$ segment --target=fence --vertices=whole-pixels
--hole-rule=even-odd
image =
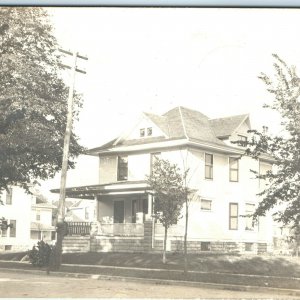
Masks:
[[[79,235],[83,236],[86,235],[90,235],[91,225],[91,223],[89,222],[67,222],[68,228],[68,234],[66,234],[70,236]]]

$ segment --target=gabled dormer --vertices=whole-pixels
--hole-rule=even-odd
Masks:
[[[244,141],[246,142],[249,136],[248,130],[252,129],[251,128],[250,120],[248,114],[243,114],[245,115],[240,115],[222,118],[215,119],[211,119],[210,122],[211,125],[217,138],[221,140],[227,144],[232,146],[232,141]]]
[[[129,145],[135,143],[141,143],[149,141],[150,142],[157,139],[164,139],[168,138],[167,127],[163,125],[167,124],[163,117],[158,116],[147,113],[143,113],[141,117],[135,125],[129,129],[125,131],[115,140],[114,145],[115,146],[122,144]]]

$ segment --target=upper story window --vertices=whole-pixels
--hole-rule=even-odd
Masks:
[[[120,181],[124,180],[128,180],[128,157],[126,156],[118,156],[118,163],[117,176],[117,180]]]
[[[233,182],[238,182],[239,180],[239,158],[230,157],[229,160],[229,180]]]
[[[144,137],[145,135],[145,128],[141,128],[140,131],[140,137]]]
[[[254,224],[253,217],[251,215],[254,213],[255,209],[255,205],[250,203],[246,203],[245,213],[246,215],[246,223],[245,230],[253,230],[254,228]]]
[[[238,135],[238,141],[239,141],[241,146],[246,147],[247,145],[247,137],[242,135]]]
[[[210,154],[205,153],[205,179],[213,179],[213,156],[214,155]]]
[[[229,203],[229,229],[232,230],[237,230],[238,228],[238,203]]]
[[[8,205],[12,205],[12,188],[9,188],[6,193],[6,204]]]
[[[152,128],[153,127],[149,127],[147,128],[141,128],[140,131],[140,137],[151,136],[152,136],[153,131]]]
[[[159,159],[160,159],[161,155],[161,153],[159,152],[155,152],[157,153],[151,153],[150,156],[150,174],[152,174],[153,170],[154,163]]]
[[[147,130],[147,136],[152,136],[152,127],[148,127]]]
[[[210,200],[205,199],[201,199],[201,210],[204,211],[211,211],[211,209],[212,201]]]

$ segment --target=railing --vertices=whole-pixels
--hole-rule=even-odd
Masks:
[[[115,223],[113,224],[99,224],[98,227],[98,235],[109,236],[143,236],[144,234],[144,224],[136,223]]]
[[[86,235],[90,235],[91,227],[91,223],[89,222],[67,222],[68,228],[67,236],[68,235],[70,236],[75,235],[82,235],[80,236]]]

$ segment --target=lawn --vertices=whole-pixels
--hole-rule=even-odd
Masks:
[[[217,272],[233,274],[243,274],[290,277],[300,277],[300,258],[292,257],[286,257],[249,255],[210,253],[200,253],[198,254],[189,254],[188,258],[189,264],[189,270],[193,271],[208,272]],[[100,265],[105,266],[128,267],[173,270],[183,270],[183,255],[176,253],[167,255],[167,264],[162,264],[162,255],[159,253],[99,253],[91,252],[89,253],[69,253],[63,254],[62,264],[68,264],[89,265],[93,266]],[[0,260],[19,261],[24,257],[26,253],[0,253]]]

